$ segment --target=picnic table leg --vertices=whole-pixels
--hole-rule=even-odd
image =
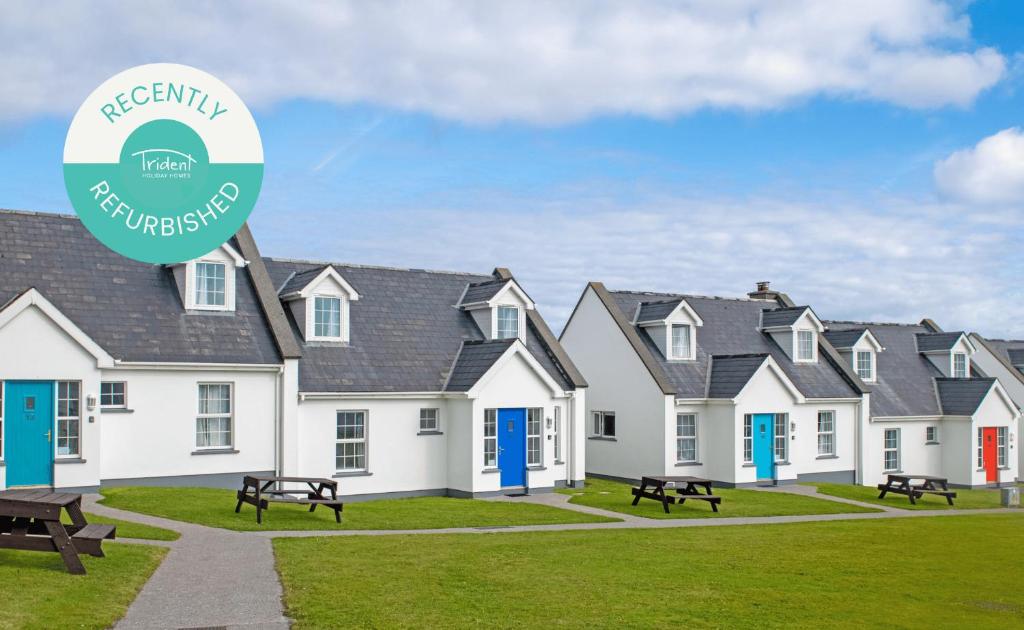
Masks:
[[[646,488],[646,483],[641,482],[638,494],[634,498],[632,505],[635,506],[637,505]]]
[[[249,487],[243,478],[243,483],[242,488],[240,492],[238,501],[235,509],[235,513],[240,513],[241,506],[243,505],[244,497],[248,492]]]
[[[906,490],[911,504],[916,506],[915,490],[911,485],[909,481],[905,482],[902,487]]]
[[[78,575],[84,575],[86,571],[71,540],[62,524],[58,521],[48,521],[44,521],[47,530],[63,560],[66,567],[70,573]]]
[[[705,488],[707,496],[712,496],[712,489],[710,483],[705,484]],[[718,512],[718,506],[716,501],[710,501],[713,512],[716,513]]]
[[[661,499],[662,505],[663,503],[663,508],[666,514],[670,513],[667,494],[666,494],[664,485],[661,486],[660,485],[657,492]]]
[[[343,504],[334,504],[334,510],[337,523],[341,524],[341,512],[343,508]],[[337,501],[337,495],[336,490],[333,486],[330,490],[332,501]]]
[[[312,483],[308,483],[311,490],[309,497],[311,499],[324,499],[323,495],[324,485],[325,484],[321,483],[315,488]],[[312,514],[318,504],[312,503],[308,511]]]
[[[257,524],[262,524],[262,510],[261,489],[258,483],[255,489],[256,508],[257,514]]]
[[[71,520],[73,525],[80,529],[86,526],[87,522],[81,509],[80,499],[66,506],[65,508]]]
[[[888,479],[885,485],[882,489],[878,497],[879,499],[883,499],[885,497],[891,486],[892,481]]]

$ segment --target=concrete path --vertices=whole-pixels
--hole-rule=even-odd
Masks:
[[[281,587],[275,568],[271,541],[263,537],[169,520],[110,508],[97,504],[98,495],[87,495],[83,497],[83,509],[97,515],[156,526],[180,532],[180,540],[159,544],[169,546],[170,552],[130,606],[126,615],[115,627],[121,628],[246,628],[287,629],[290,625],[283,612]]]
[[[760,491],[784,493],[801,495],[841,503],[868,508],[878,509],[899,515],[904,513],[908,510],[902,510],[896,507],[887,505],[881,505],[820,493],[816,487],[807,485],[797,484],[790,484],[781,486],[769,487],[760,487],[756,489]],[[937,510],[935,512],[945,511],[943,510]]]

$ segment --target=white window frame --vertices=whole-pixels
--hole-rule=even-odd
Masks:
[[[235,388],[233,382],[215,381],[217,382],[198,382],[196,391],[197,395],[196,420],[194,427],[194,442],[196,450],[218,450],[233,449],[235,433],[234,428],[234,413],[235,407],[234,398]],[[200,445],[200,434],[199,427],[200,421],[205,419],[227,419],[228,435],[228,442],[225,446],[221,444],[215,445],[210,444]],[[202,412],[202,406],[203,397],[202,393],[203,387],[226,386],[228,390],[228,412]]]
[[[64,380],[56,382],[56,405],[55,412],[56,424],[55,457],[59,459],[81,459],[82,447],[81,420],[82,410],[82,382]],[[61,407],[62,401],[66,401],[69,407],[72,400],[77,402],[77,414],[61,413]],[[61,386],[76,387],[75,397],[71,396],[70,389],[67,396],[61,396]],[[61,453],[60,440],[68,440],[67,452]],[[75,445],[73,451],[70,445],[73,440]],[[74,426],[74,435],[70,430]]]
[[[753,441],[752,418],[752,414],[744,414],[743,420],[742,435],[743,462],[748,464],[753,462]]]
[[[310,340],[339,341],[345,337],[344,333],[345,327],[345,298],[334,295],[328,295],[316,294],[310,297],[309,305],[312,309],[311,335]],[[318,316],[321,311],[317,307],[318,301],[326,301],[337,302],[337,314],[338,318],[337,325],[337,334],[318,334],[318,327],[322,325],[318,321]],[[331,322],[326,322],[322,324],[325,330],[330,326]]]
[[[872,382],[875,380],[875,357],[874,352],[867,350],[856,350],[854,353],[854,368],[857,374],[863,381]],[[862,356],[867,356],[867,375],[862,374],[861,361]]]
[[[977,430],[977,470],[984,470],[984,432],[983,427],[978,427]]]
[[[969,363],[967,353],[961,352],[954,352],[951,359],[951,373],[954,378],[968,378],[970,375]],[[963,369],[962,373],[959,373],[957,362],[962,357],[963,365]]]
[[[612,411],[592,411],[591,437],[611,439],[616,437],[617,427],[617,423],[616,412]],[[612,419],[612,432],[608,434],[606,419],[610,416]]]
[[[671,324],[669,327],[669,341],[671,358],[678,360],[689,360],[693,359],[694,348],[693,339],[693,327],[689,324]],[[676,339],[676,330],[685,331],[685,346],[682,348],[677,348]]]
[[[773,418],[773,451],[775,463],[787,463],[789,450],[788,446],[789,426],[789,413],[776,413]],[[782,430],[780,431],[780,425]]]
[[[836,441],[836,410],[819,410],[817,413],[817,451],[818,457],[835,457],[837,452]],[[828,445],[823,451],[823,441]],[[822,422],[827,418],[827,423]]]
[[[926,427],[926,444],[939,444],[940,440],[939,427],[936,425],[930,425]],[[929,437],[929,433],[931,434]]]
[[[431,407],[427,408],[420,408],[419,413],[419,433],[438,433],[441,431],[440,418],[440,409],[436,407]],[[432,414],[433,418],[429,418]]]
[[[499,304],[495,306],[494,313],[495,322],[494,327],[494,339],[498,340],[507,339],[516,339],[522,337],[522,328],[521,313],[522,309],[516,305]],[[516,327],[514,335],[503,334],[502,325],[503,321],[510,321],[507,319],[503,320],[501,316],[503,311],[509,310],[514,311],[515,316],[513,319]]]
[[[101,409],[123,409],[127,408],[127,385],[126,381],[102,381],[100,385],[100,392],[99,396]],[[122,401],[120,404],[106,403],[103,402],[104,396],[103,388],[108,385],[122,385],[121,395]]]
[[[553,410],[553,456],[556,464],[562,463],[562,444],[561,407],[556,405]]]
[[[335,432],[335,471],[340,474],[365,472],[369,471],[369,452],[368,443],[369,421],[369,412],[365,409],[337,409],[336,413]],[[345,444],[362,445],[362,467],[341,468],[338,464],[339,457],[351,457],[347,455],[338,456],[338,446]],[[339,438],[338,434],[342,414],[350,414],[354,416],[362,415],[362,437]],[[358,458],[358,453],[350,456]]]
[[[803,329],[799,329],[793,332],[794,338],[794,362],[814,362],[816,359],[816,332],[812,330]],[[810,352],[809,356],[805,357],[801,354],[801,339],[805,334],[810,336],[810,343],[809,348]]]
[[[886,428],[883,432],[883,472],[897,472],[901,470],[901,428]],[[895,467],[888,467],[886,461],[886,455],[891,452],[895,454]],[[888,444],[888,437],[891,431],[895,436],[895,446],[891,448]]]
[[[699,462],[699,422],[698,413],[676,413],[676,457],[677,463],[695,463]],[[692,457],[684,459],[683,454],[687,443],[692,443]],[[692,433],[687,433],[684,418],[692,419]]]
[[[996,427],[997,435],[997,446],[996,450],[997,454],[997,468],[1003,469],[1008,467],[1008,428],[1004,426]]]
[[[483,439],[483,465],[485,469],[497,469],[497,409],[484,409],[484,416]],[[490,456],[490,464],[488,459]]]
[[[527,408],[527,466],[532,467],[538,467],[543,466],[544,457],[543,448],[543,438],[544,408]]]
[[[191,310],[226,311],[233,311],[235,306],[234,293],[235,284],[234,279],[234,265],[228,261],[208,259],[199,259],[191,262],[187,265],[188,283],[187,308]],[[199,302],[199,265],[214,265],[224,267],[224,304],[204,304]]]

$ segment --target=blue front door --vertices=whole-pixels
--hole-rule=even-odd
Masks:
[[[5,386],[4,405],[4,448],[6,464],[6,486],[52,485],[54,395],[53,384],[49,382],[26,382],[8,381]]]
[[[498,446],[498,465],[501,471],[501,487],[525,486],[526,450],[526,409],[499,409],[497,418]]]
[[[758,479],[774,479],[773,423],[774,425],[774,414],[755,414],[752,419],[753,443],[753,459],[755,464]]]

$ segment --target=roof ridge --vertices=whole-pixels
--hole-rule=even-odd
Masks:
[[[463,345],[481,345],[493,343],[498,344],[504,343],[507,344],[511,344],[515,342],[518,338],[510,338],[508,339],[490,339],[468,340],[463,340]]]
[[[668,298],[681,299],[693,298],[715,300],[746,302],[777,303],[773,300],[759,299],[743,297],[716,296],[695,294],[643,291],[620,289],[608,290],[610,294],[628,294],[639,295],[660,296]]]
[[[318,260],[268,256],[263,256],[264,260],[268,260],[273,262],[307,264],[325,266],[346,267],[360,269],[383,270],[389,271],[410,272],[439,274],[461,276],[466,276],[489,277],[490,274],[473,272],[414,268],[380,265],[375,265]]]
[[[894,326],[907,327],[926,328],[919,323],[887,322],[848,320],[824,320],[821,322],[827,325],[832,324],[850,325],[869,326]]]
[[[741,353],[737,354],[721,354],[711,355],[714,359],[737,358],[766,358],[771,355],[768,353]]]
[[[76,220],[80,221],[78,214],[27,210],[0,208],[0,214],[49,217]]]

